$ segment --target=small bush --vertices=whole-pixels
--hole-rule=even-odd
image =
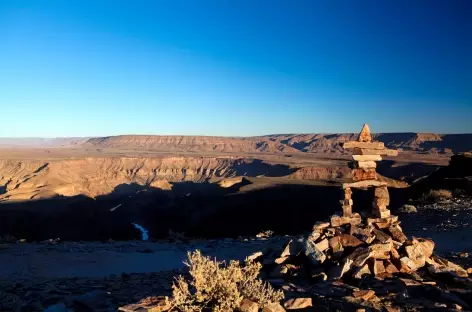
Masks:
[[[4,234],[6,235],[0,235],[0,243],[13,243],[17,241],[17,239],[13,236],[9,234]]]
[[[261,281],[257,277],[261,268],[261,264],[247,260],[244,266],[241,266],[238,261],[232,261],[227,265],[223,262],[218,262],[209,258],[204,256],[198,250],[192,253],[188,252],[188,262],[184,263],[189,267],[189,272],[191,276],[191,280],[187,281],[181,276],[177,277],[173,286],[173,294],[172,303],[173,307],[183,312],[193,312],[202,311],[204,308],[211,307],[213,311],[220,312],[233,311],[239,306],[243,298],[247,298],[256,302],[262,306],[271,302],[279,302],[284,296],[282,291],[276,291],[268,284]]]
[[[424,193],[420,199],[421,201],[425,202],[429,202],[436,201],[442,199],[448,199],[453,197],[451,191],[443,189],[438,189],[440,190],[431,190],[426,193]]]
[[[402,206],[399,210],[399,212],[406,213],[415,213],[417,212],[417,208],[414,206],[412,205],[406,204]]]
[[[466,195],[466,190],[462,189],[454,189],[452,192],[453,197],[459,197],[465,195]]]

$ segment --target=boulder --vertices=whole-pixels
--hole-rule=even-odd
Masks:
[[[338,227],[346,224],[357,225],[361,223],[361,216],[357,213],[353,213],[350,217],[332,216],[331,219],[331,226],[334,227]]]
[[[305,309],[311,307],[312,307],[312,298],[310,297],[306,297],[302,298],[293,298],[289,299],[284,302],[284,308],[287,310],[292,310]]]
[[[262,312],[285,312],[286,310],[278,303],[268,303],[263,307]]]
[[[327,238],[324,238],[324,239],[317,243],[315,243],[315,246],[319,249],[317,250],[323,251],[327,250],[329,247],[329,242]]]
[[[355,247],[359,246],[363,244],[363,242],[357,238],[351,235],[346,234],[342,234],[340,237],[340,240],[341,244],[344,248],[349,247]]]
[[[247,257],[247,260],[252,261],[254,261],[263,256],[263,252],[259,251],[257,252],[255,252]]]
[[[371,253],[372,258],[377,259],[390,259],[390,252],[393,245],[391,241],[390,243],[380,244],[382,243],[376,244],[374,244],[369,247],[369,250]]]
[[[328,273],[328,278],[331,279],[341,279],[345,273],[346,273],[350,270],[353,263],[353,259],[346,258],[337,265],[330,269]]]
[[[397,273],[399,272],[395,265],[390,261],[388,260],[384,260],[384,264],[385,270],[386,272],[392,274]]]
[[[251,300],[244,298],[241,302],[240,307],[239,305],[238,311],[243,312],[258,312],[259,310],[259,304]]]
[[[352,295],[355,298],[360,298],[364,300],[368,300],[372,298],[375,294],[375,291],[373,290],[357,290],[359,291],[354,291]]]
[[[396,249],[394,248],[396,247],[392,247],[391,251],[390,249],[391,258],[394,259],[400,259],[400,255]]]
[[[275,259],[274,262],[274,263],[279,264],[283,264],[287,259],[288,261],[289,256],[284,256],[286,257],[280,257]]]
[[[390,243],[392,241],[392,237],[384,232],[380,230],[376,229],[373,230],[373,231],[375,235],[377,240],[382,243]]]
[[[468,276],[467,271],[463,270],[462,268],[458,269],[454,269],[454,268],[443,265],[437,264],[433,264],[435,265],[429,265],[428,264],[427,269],[430,274],[434,276],[449,276],[454,278],[455,277],[466,277]]]
[[[417,263],[420,263],[421,265],[421,261],[420,259],[416,259],[416,261],[414,261],[411,259],[407,257],[404,257],[400,258],[401,263],[405,265],[408,269],[413,271],[419,268],[417,265]],[[422,260],[425,261],[425,259],[423,255]],[[424,266],[424,262],[423,262],[423,266]]]
[[[366,275],[371,275],[371,272],[369,268],[368,264],[364,264],[364,265],[354,270],[353,274],[353,278],[357,279],[361,279],[362,278]]]
[[[372,251],[367,247],[360,247],[356,249],[351,253],[351,254],[346,257],[346,260],[352,260],[352,265],[355,267],[361,267],[365,264],[368,259],[372,257]]]
[[[405,246],[405,250],[408,257],[414,264],[414,268],[412,266],[407,260],[406,264],[412,269],[416,269],[423,267],[426,263],[426,258],[429,258],[432,254],[434,247],[434,243],[430,240],[422,240],[421,242],[416,239],[412,239],[412,245]]]
[[[418,244],[423,251],[424,256],[427,258],[431,257],[432,256],[435,245],[434,241],[427,239],[419,238],[418,240]]]
[[[374,228],[372,225],[368,225],[364,226],[364,225],[357,226],[351,225],[349,229],[349,233],[350,235],[359,236],[370,236]]]
[[[433,255],[431,258],[437,263],[440,265],[445,267],[454,272],[455,272],[456,275],[462,277],[467,277],[468,275],[467,271],[460,266],[449,261],[436,255]]]
[[[344,249],[341,243],[341,237],[339,236],[335,236],[329,239],[329,247],[331,248],[334,260],[335,259],[340,259],[344,251]]]
[[[394,225],[389,227],[389,231],[393,239],[401,243],[404,243],[407,239],[407,238],[398,225]]]
[[[384,265],[383,261],[379,260],[374,260],[373,265],[373,267],[372,271],[376,276],[386,272],[386,269]]]
[[[326,256],[323,252],[323,251],[319,250],[314,242],[308,239],[307,239],[304,246],[305,248],[305,254],[308,258],[312,264],[316,266],[321,264],[326,260]]]
[[[315,223],[313,227],[313,231],[322,231],[330,226],[330,223],[328,222],[319,222]],[[352,201],[351,199],[351,203],[352,205]]]
[[[393,216],[392,214],[392,216],[384,218],[367,218],[367,224],[372,224],[376,226],[377,228],[381,229],[388,228],[398,221],[398,216]]]
[[[303,239],[299,239],[301,240],[290,240],[288,243],[280,256],[280,257],[295,256],[302,252],[304,247],[303,244]]]

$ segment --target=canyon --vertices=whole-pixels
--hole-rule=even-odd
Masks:
[[[0,234],[36,240],[58,237],[71,240],[130,239],[139,238],[141,234],[131,223],[136,223],[148,230],[152,238],[167,237],[169,230],[214,237],[253,234],[265,228],[276,229],[280,232],[292,232],[311,225],[313,219],[334,212],[340,184],[352,178],[348,167],[350,157],[341,147],[342,143],[354,139],[358,134],[305,134],[301,135],[275,135],[233,138],[222,137],[129,135],[109,137],[41,139],[0,139]],[[402,150],[398,157],[385,157],[377,169],[380,179],[393,188],[399,205],[408,195],[409,187],[447,164],[453,152],[472,148],[471,135],[401,134],[373,134],[374,138],[384,142],[385,146]],[[250,224],[242,217],[236,216],[227,221],[224,216],[236,212],[250,212],[255,221]],[[279,215],[289,211],[298,212],[289,219],[281,221]],[[359,208],[365,194],[359,193]],[[205,226],[209,221],[217,224],[210,227]],[[308,222],[302,220],[309,215]],[[266,218],[269,210],[272,216]]]

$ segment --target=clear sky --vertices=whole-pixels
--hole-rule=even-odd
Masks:
[[[416,131],[449,133],[472,132],[472,1],[468,0],[284,0],[108,0],[0,0],[0,136],[94,136],[124,134],[186,134],[239,136],[278,133],[339,132],[357,132],[366,121],[374,132],[401,132]]]

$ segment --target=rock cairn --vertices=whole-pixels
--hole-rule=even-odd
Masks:
[[[333,279],[350,278],[359,279],[368,275],[380,278],[389,277],[397,273],[410,273],[426,266],[430,274],[450,274],[456,277],[468,277],[468,272],[459,266],[432,254],[435,245],[432,240],[413,237],[410,239],[403,233],[398,216],[392,215],[388,207],[390,200],[387,184],[377,179],[376,168],[376,161],[382,160],[381,156],[394,156],[398,154],[395,150],[386,149],[383,143],[373,141],[368,125],[364,124],[357,141],[350,141],[343,144],[343,148],[352,150],[353,154],[352,172],[353,182],[343,183],[344,198],[340,201],[342,208],[342,215],[335,215],[331,217],[329,222],[321,222],[314,225],[313,231],[309,237],[290,241],[281,254],[273,262],[278,265],[271,277],[295,275],[297,266],[290,265],[296,263],[303,263],[300,257],[308,261],[311,271],[317,272],[327,279]],[[352,212],[352,188],[366,189],[374,187],[374,197],[372,205],[372,216],[363,220],[360,214]]]
[[[343,213],[343,218],[352,218],[359,219],[360,215],[352,213],[352,188],[365,189],[371,187],[375,187],[374,199],[372,205],[372,216],[376,218],[381,218],[388,219],[391,215],[390,210],[387,208],[390,202],[389,193],[387,187],[387,183],[378,180],[376,170],[376,161],[381,161],[383,155],[388,156],[395,156],[399,153],[396,150],[386,149],[383,142],[373,142],[368,124],[364,124],[357,141],[351,141],[343,143],[343,148],[352,150],[352,156],[353,160],[351,164],[352,172],[353,182],[343,184],[344,198],[341,202]]]

